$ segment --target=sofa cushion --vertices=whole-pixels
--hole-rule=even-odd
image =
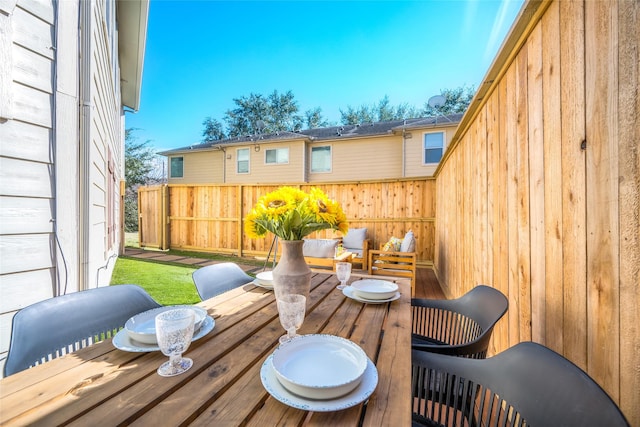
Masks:
[[[350,228],[347,233],[342,239],[344,247],[349,250],[354,249],[363,250],[364,241],[366,238],[367,228]]]
[[[416,242],[413,231],[409,230],[404,237],[401,244],[399,251],[402,252],[414,252],[415,250]]]
[[[333,258],[335,254],[335,250],[339,242],[338,240],[332,239],[304,239],[303,248],[303,254],[304,256],[320,258]]]

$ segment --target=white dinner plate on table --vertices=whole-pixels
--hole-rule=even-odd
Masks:
[[[400,298],[401,294],[398,291],[393,297],[386,299],[369,299],[363,298],[356,294],[351,286],[347,286],[342,290],[344,295],[354,300],[365,303],[372,304],[378,304],[390,302],[394,301]]]
[[[200,307],[192,305],[171,305],[155,308],[138,314],[132,317],[125,323],[124,328],[133,340],[140,343],[156,345],[157,341],[155,329],[155,319],[159,314],[170,310],[187,308],[193,311],[195,316],[194,321],[194,335],[198,331],[208,314],[206,310]]]
[[[131,338],[125,329],[121,329],[112,340],[113,345],[120,350],[131,352],[148,352],[159,351],[160,349],[157,344],[147,344],[138,342],[132,339]],[[214,329],[215,323],[214,319],[210,316],[206,316],[199,329],[193,336],[192,342],[201,338]]]
[[[319,400],[302,397],[292,393],[285,388],[277,379],[272,360],[274,355],[272,353],[263,364],[260,373],[262,384],[269,394],[277,400],[284,404],[295,408],[309,411],[324,412],[336,411],[346,409],[357,405],[365,401],[374,392],[378,382],[378,374],[377,369],[369,358],[367,362],[367,367],[360,383],[354,390],[347,394],[337,398],[325,400]]]
[[[251,283],[259,287],[261,287],[269,290],[273,290],[273,285],[269,286],[264,284],[257,279],[254,279]]]

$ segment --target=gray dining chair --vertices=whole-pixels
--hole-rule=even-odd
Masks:
[[[230,290],[252,282],[254,278],[246,273],[237,264],[230,262],[225,262],[206,266],[195,270],[192,275],[193,280],[201,299],[205,300]]]
[[[162,306],[137,285],[112,285],[73,293],[52,298],[27,306],[16,313],[13,319],[9,350],[4,368],[4,375],[8,376],[114,336],[124,325],[129,318],[139,313]]]
[[[559,354],[539,344],[532,342],[522,342],[490,358],[474,359],[412,350],[412,426],[419,426],[525,426],[604,426],[629,427],[628,423],[618,406],[600,386],[581,369]]]

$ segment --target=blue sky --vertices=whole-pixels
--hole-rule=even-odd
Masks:
[[[211,117],[222,121],[225,112],[235,106],[233,99],[255,93],[267,95],[276,90],[281,93],[292,90],[301,112],[320,106],[325,119],[338,124],[342,108],[375,104],[386,95],[393,106],[404,103],[421,108],[429,98],[443,90],[480,84],[522,5],[522,0],[306,1],[223,1],[151,0],[149,18],[140,110],[126,115],[126,128],[137,128],[135,135],[160,151],[201,142],[204,118]]]

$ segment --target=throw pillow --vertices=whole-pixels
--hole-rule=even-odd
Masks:
[[[413,233],[412,230],[409,230],[402,241],[399,251],[402,252],[413,252],[415,251],[416,241]]]
[[[303,255],[305,256],[319,258],[333,258],[335,254],[335,250],[339,242],[338,240],[332,239],[304,239],[303,248]]]
[[[402,239],[395,237],[391,237],[389,241],[383,246],[383,251],[391,251],[396,252],[400,250],[401,242],[402,244]]]
[[[367,228],[352,228],[354,229],[349,229],[347,234],[343,238],[343,246],[348,249],[363,249],[363,244],[366,237]]]

